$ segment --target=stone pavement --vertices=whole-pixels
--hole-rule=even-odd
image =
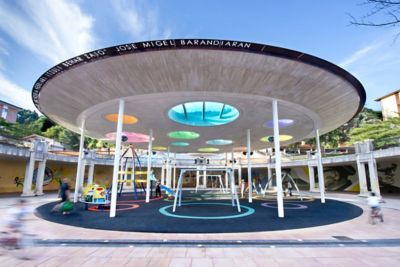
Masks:
[[[62,243],[46,247],[38,246],[21,251],[16,251],[0,256],[0,266],[136,266],[238,266],[242,267],[255,266],[352,266],[400,266],[400,244],[368,246],[347,245],[345,241],[333,246],[281,246],[277,245],[249,246],[238,245],[230,246],[208,246],[200,247],[192,246],[128,245],[117,247],[112,245],[100,246],[86,245],[69,247]],[[327,193],[327,197],[347,201],[360,206],[366,211],[363,215],[352,220],[330,225],[301,229],[267,232],[228,234],[172,234],[138,233],[120,232],[86,229],[62,225],[44,221],[31,214],[27,223],[27,232],[36,234],[40,238],[46,240],[62,239],[99,240],[105,239],[110,241],[121,240],[189,240],[201,242],[203,240],[261,240],[306,241],[310,240],[331,241],[338,241],[334,236],[343,236],[344,240],[387,239],[400,238],[400,197],[387,198],[384,205],[385,223],[373,225],[368,223],[368,208],[365,204],[366,199],[351,194],[335,193]],[[15,198],[0,198],[0,218],[3,222],[6,210],[15,202]],[[49,194],[45,196],[31,199],[31,207],[35,207],[47,202],[54,200],[54,195]],[[22,260],[17,257],[26,254],[30,256],[32,260]]]

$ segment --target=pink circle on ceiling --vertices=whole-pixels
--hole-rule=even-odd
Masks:
[[[129,132],[122,132],[122,136],[125,136],[129,139],[125,142],[134,143],[144,143],[149,142],[149,136],[141,133]],[[116,138],[116,133],[114,132],[110,133],[108,133],[107,132],[106,137],[111,140],[115,140]],[[154,138],[153,139],[154,141]]]

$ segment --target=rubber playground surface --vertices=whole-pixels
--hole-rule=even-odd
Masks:
[[[347,203],[328,199],[324,205],[318,200],[306,198],[302,202],[299,198],[284,199],[285,218],[278,218],[276,205],[276,201],[272,198],[266,199],[253,199],[253,203],[248,203],[247,199],[240,199],[242,212],[238,213],[237,207],[232,207],[230,198],[217,193],[203,191],[198,193],[190,192],[184,192],[181,206],[177,208],[176,213],[172,212],[173,201],[166,198],[151,199],[150,203],[145,203],[143,199],[134,200],[132,194],[126,194],[118,198],[117,215],[114,219],[109,217],[109,207],[100,207],[92,205],[86,211],[83,203],[75,204],[73,212],[67,216],[60,213],[51,213],[51,209],[56,203],[48,203],[37,208],[36,215],[41,218],[52,222],[84,228],[122,231],[168,233],[230,233],[268,231],[295,229],[327,225],[353,219],[361,215],[363,211],[360,207]]]

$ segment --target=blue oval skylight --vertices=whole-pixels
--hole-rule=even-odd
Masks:
[[[239,111],[234,107],[230,105],[222,103],[217,102],[203,101],[198,101],[194,102],[189,102],[177,105],[170,109],[168,113],[169,118],[174,121],[183,124],[193,126],[212,126],[223,125],[231,122],[235,120],[239,117]]]
[[[222,139],[212,139],[214,140],[210,140],[206,141],[206,144],[213,145],[228,145],[233,143],[233,141],[232,140]]]

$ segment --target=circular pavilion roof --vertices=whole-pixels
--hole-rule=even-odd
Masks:
[[[313,137],[315,128],[319,128],[322,134],[335,129],[355,116],[363,107],[366,97],[363,87],[359,81],[348,72],[329,62],[307,54],[282,48],[248,42],[202,39],[174,39],[125,44],[93,51],[67,60],[51,68],[38,79],[33,88],[32,97],[37,108],[53,121],[73,131],[78,132],[84,119],[86,135],[94,138],[105,139],[116,131],[116,117],[119,99],[125,99],[125,114],[123,131],[130,134],[129,140],[136,136],[143,138],[135,145],[140,148],[146,148],[142,134],[147,134],[153,128],[153,146],[170,146],[172,152],[227,152],[246,145],[246,129],[251,129],[251,143],[254,150],[272,146],[271,139],[272,99],[278,100],[282,145]],[[190,138],[181,138],[182,132],[191,132]]]

